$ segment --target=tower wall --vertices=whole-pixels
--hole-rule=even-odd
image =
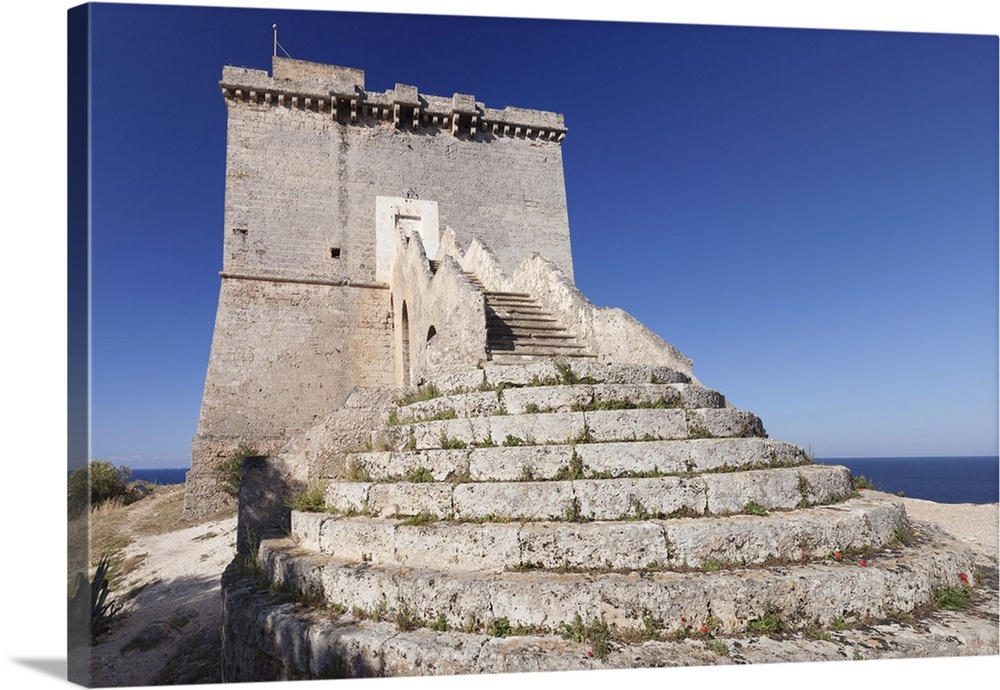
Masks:
[[[208,510],[212,467],[244,441],[263,453],[276,451],[283,441],[333,411],[355,386],[393,385],[395,381],[389,286],[376,278],[376,197],[428,198],[438,203],[441,227],[452,226],[460,246],[477,237],[493,249],[502,265],[510,270],[530,252],[540,252],[573,277],[561,152],[565,128],[560,114],[514,108],[490,109],[467,94],[442,97],[422,94],[414,87],[399,84],[384,93],[366,93],[363,71],[274,57],[273,72],[226,67],[220,82],[228,115],[222,282],[205,389],[188,482],[188,511]]]

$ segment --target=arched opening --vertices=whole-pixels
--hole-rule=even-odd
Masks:
[[[437,335],[435,327],[432,324],[428,329],[426,341],[428,343]]]
[[[401,339],[402,361],[402,386],[409,386],[411,377],[410,372],[410,347],[409,326],[407,306],[404,300],[402,305],[401,316]]]

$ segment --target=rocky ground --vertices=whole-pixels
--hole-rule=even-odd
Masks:
[[[129,571],[113,584],[124,605],[113,626],[94,648],[92,659],[93,686],[130,686],[219,682],[220,575],[235,554],[235,516],[221,515],[193,524],[182,519],[180,512],[183,487],[166,487],[138,503],[95,516],[105,527],[98,531],[105,543],[115,545],[119,561]],[[889,623],[838,633],[835,640],[748,638],[730,640],[731,657],[723,660],[694,647],[676,650],[691,663],[762,663],[778,661],[981,654],[997,654],[997,621],[998,505],[948,505],[901,497],[913,522],[936,524],[973,547],[985,578],[978,590],[976,607],[968,612],[939,611],[919,620]]]

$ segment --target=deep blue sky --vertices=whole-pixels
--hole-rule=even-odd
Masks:
[[[564,112],[569,132],[563,147],[576,282],[595,304],[625,308],[693,359],[700,381],[761,416],[771,436],[799,443],[820,456],[996,454],[998,408],[997,37],[991,36],[442,17],[99,4],[93,8],[92,455],[137,467],[187,465],[206,371],[221,268],[226,112],[218,86],[223,64],[269,69],[272,23],[291,57],[363,68],[368,90],[382,91],[404,82],[431,94],[471,93],[491,107],[511,105]]]

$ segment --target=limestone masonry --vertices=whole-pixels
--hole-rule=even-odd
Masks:
[[[561,153],[566,127],[560,114],[517,108],[492,109],[470,95],[434,96],[402,83],[383,93],[367,92],[362,71],[274,57],[272,72],[226,67],[220,84],[229,117],[223,258],[217,319],[186,495],[188,513],[206,513],[229,501],[219,469],[244,448],[239,498],[238,556],[223,575],[225,681],[673,665],[778,659],[737,653],[747,635],[811,634],[800,660],[837,658],[855,628],[893,616],[923,612],[945,592],[970,593],[982,577],[969,550],[935,529],[914,527],[892,497],[861,495],[844,467],[816,465],[800,447],[768,438],[760,419],[699,384],[689,359],[624,311],[593,306],[574,285]],[[996,653],[996,626],[946,646],[928,645],[928,653]]]

